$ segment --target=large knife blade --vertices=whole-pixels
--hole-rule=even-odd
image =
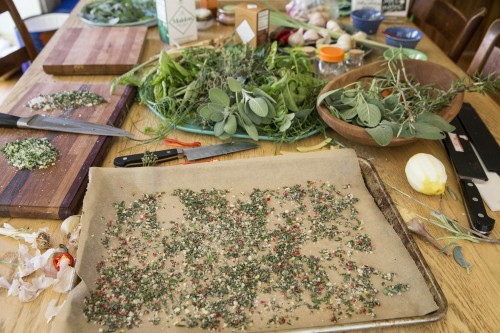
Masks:
[[[116,136],[133,136],[133,134],[122,129],[107,125],[93,123],[65,118],[57,118],[38,114],[28,117],[20,117],[8,114],[0,113],[0,127],[43,130],[64,132],[93,135]]]
[[[152,152],[149,154],[154,154],[156,157],[156,162],[158,163],[181,158],[185,156],[189,161],[192,161],[232,153],[257,148],[258,144],[251,142],[237,141],[239,142],[234,142],[202,147],[187,149],[171,149]],[[117,167],[133,167],[142,166],[145,153],[121,156],[114,159],[114,165]]]
[[[470,225],[473,229],[486,235],[490,233],[493,228],[495,220],[488,216],[486,209],[476,186],[472,180],[480,180],[484,182],[488,179],[459,120],[456,118],[450,123],[456,127],[455,132],[447,134],[443,142],[459,179],[459,183]]]

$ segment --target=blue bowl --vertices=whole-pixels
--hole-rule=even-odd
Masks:
[[[400,47],[414,49],[418,43],[423,37],[423,33],[419,30],[414,28],[401,26],[394,26],[392,27],[388,27],[384,32],[387,46],[388,45],[396,47]]]
[[[355,10],[351,12],[351,17],[353,22],[353,26],[357,29],[371,35],[376,33],[380,24],[384,19],[384,17],[381,12],[376,10],[370,9],[358,9],[360,10]]]

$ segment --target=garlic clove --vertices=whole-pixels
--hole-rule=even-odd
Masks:
[[[303,35],[304,40],[307,41],[315,41],[319,39],[320,37],[320,36],[317,31],[313,30],[307,30]]]
[[[61,227],[61,232],[64,238],[69,238],[74,231],[78,226],[80,222],[80,215],[74,215],[67,218],[62,222]]]
[[[343,30],[338,23],[334,20],[329,20],[326,24],[326,29],[333,32],[339,32],[343,31]]]
[[[303,33],[304,35],[304,30],[305,29],[301,28],[299,30],[289,36],[288,42],[289,46],[294,47],[296,47],[303,46],[305,41],[304,38]]]
[[[326,23],[326,21],[322,14],[319,12],[315,12],[311,14],[309,18],[308,24],[321,27],[325,27]]]

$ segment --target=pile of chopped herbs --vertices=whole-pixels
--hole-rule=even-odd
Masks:
[[[86,90],[71,90],[69,91],[63,91],[51,94],[44,95],[40,95],[27,102],[25,106],[37,110],[45,111],[60,110],[69,111],[84,107],[89,107],[108,102],[103,97],[93,92]]]
[[[323,129],[323,124],[315,112],[316,97],[325,83],[316,78],[310,60],[303,52],[296,50],[278,50],[277,43],[262,46],[256,49],[246,45],[227,45],[221,48],[190,47],[175,55],[164,51],[154,60],[143,64],[114,80],[113,85],[124,84],[138,86],[140,100],[166,121],[158,135],[166,136],[178,125],[187,124],[214,131],[215,135],[221,139],[226,139],[237,132],[246,134],[256,141],[261,136],[271,137],[275,141],[290,142],[316,131]]]
[[[156,2],[153,0],[97,0],[86,5],[78,15],[92,22],[110,25],[119,24],[132,23],[141,21],[145,21],[156,18]]]
[[[356,206],[358,199],[328,183],[310,181],[306,184],[272,189],[255,189],[250,193],[236,193],[222,189],[193,190],[176,188],[169,197],[171,201],[164,202],[165,193],[145,194],[130,203],[118,202],[114,205],[116,217],[103,219],[107,226],[100,239],[105,250],[96,266],[98,276],[90,296],[85,299],[84,313],[88,320],[103,326],[102,330],[113,331],[142,326],[146,321],[167,328],[174,326],[195,327],[218,331],[224,328],[243,330],[251,328],[283,329],[289,325],[300,325],[302,315],[318,316],[317,325],[328,326],[354,316],[358,318],[376,317],[376,308],[381,306],[379,290],[383,290],[383,296],[394,297],[408,290],[410,285],[397,281],[395,272],[383,272],[359,261],[376,250],[377,246],[363,230],[363,223],[358,217]],[[161,222],[157,214],[159,209],[180,209],[183,217]],[[383,304],[390,306],[390,302],[384,299]]]
[[[385,63],[380,72],[369,79],[361,79],[345,86],[325,93],[318,97],[317,105],[324,103],[333,116],[351,124],[365,128],[367,133],[381,146],[387,146],[394,137],[439,140],[445,137],[444,132],[452,132],[455,128],[437,114],[443,107],[448,106],[456,95],[463,92],[477,92],[496,91],[500,89],[500,78],[495,78],[493,74],[485,77],[478,75],[473,76],[468,83],[464,78],[454,81],[448,90],[441,90],[433,84],[421,84],[415,80],[414,75],[406,71],[403,51],[395,49],[390,59]]]
[[[58,150],[49,142],[47,138],[28,138],[26,139],[20,139],[13,142],[9,142],[5,144],[1,151],[5,156],[9,165],[13,166],[20,170],[25,169],[31,170],[36,169],[42,169],[47,168],[55,164],[55,162],[59,154]]]

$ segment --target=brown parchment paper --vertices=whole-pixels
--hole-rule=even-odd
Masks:
[[[304,154],[295,154],[220,162],[173,166],[123,169],[101,168],[91,168],[88,190],[84,200],[80,243],[77,256],[77,272],[82,281],[70,294],[67,302],[52,324],[52,332],[97,332],[100,326],[87,322],[83,314],[83,299],[93,287],[97,275],[95,267],[104,252],[100,239],[107,219],[113,219],[115,211],[111,204],[118,201],[131,202],[137,198],[137,194],[160,192],[171,193],[173,189],[182,188],[196,190],[216,188],[248,193],[255,188],[274,188],[304,184],[309,180],[317,181],[321,179],[337,186],[350,185],[349,191],[360,200],[357,204],[360,219],[364,221],[363,233],[370,235],[376,249],[371,254],[357,253],[356,262],[372,266],[383,272],[395,272],[399,280],[411,285],[409,291],[392,298],[378,293],[382,306],[376,308],[377,317],[359,316],[339,319],[339,324],[422,316],[437,310],[438,308],[421,274],[396,233],[381,213],[365,186],[355,152],[349,149],[343,149]],[[298,320],[291,325],[273,330],[303,329],[335,326],[330,322],[328,313],[318,313],[302,310]],[[131,329],[130,332],[197,332],[202,330],[198,328],[175,327],[165,319],[157,327],[145,320],[142,327]],[[170,210],[158,210],[158,221],[170,221],[176,213],[180,217],[182,213]],[[256,325],[248,330],[257,332],[270,330],[264,325],[260,326]],[[166,195],[165,200],[173,200]]]

